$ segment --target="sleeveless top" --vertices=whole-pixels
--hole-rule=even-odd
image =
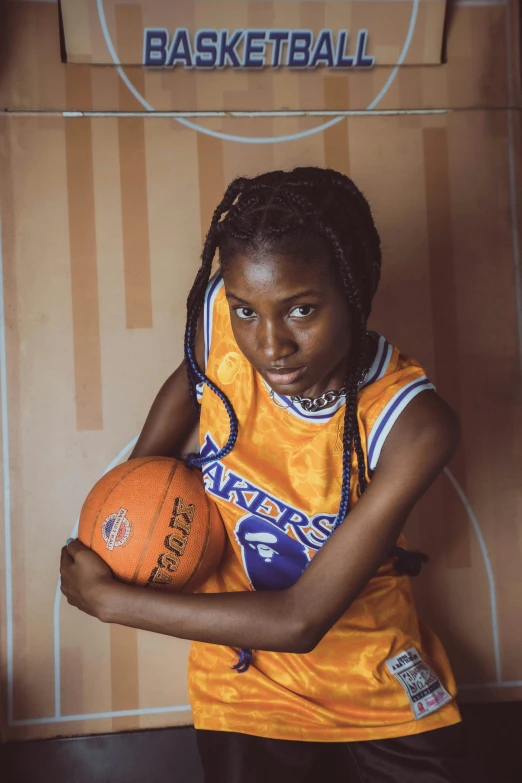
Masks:
[[[397,574],[390,557],[312,652],[304,654],[254,651],[250,667],[242,674],[232,669],[239,651],[226,646],[193,642],[189,662],[189,692],[196,729],[231,731],[278,739],[330,742],[389,738],[418,733],[456,723],[461,719],[455,702],[456,686],[446,654],[436,635],[417,618],[408,576]],[[288,398],[275,395],[276,403],[270,397],[270,388],[241,353],[234,338],[222,279],[218,273],[208,284],[204,314],[206,373],[227,395],[239,419],[239,435],[233,450],[223,460],[207,462],[203,469],[206,490],[218,506],[227,532],[225,555],[217,572],[199,591],[218,592],[282,589],[295,583],[312,557],[329,537],[340,504],[344,405],[342,400],[330,408],[307,414]],[[358,420],[370,481],[385,439],[402,410],[419,393],[432,387],[420,366],[379,336],[377,354],[358,396]],[[207,386],[201,388],[200,451],[207,456],[217,452],[229,436],[229,421],[222,402]],[[351,505],[357,502],[356,487],[352,486]],[[402,535],[397,544],[406,545]]]

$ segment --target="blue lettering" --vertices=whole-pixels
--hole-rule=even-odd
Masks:
[[[220,496],[220,487],[222,483],[224,468],[219,462],[212,462],[209,466],[205,466],[203,470],[203,474],[206,490],[212,494]]]
[[[331,515],[319,515],[311,518],[311,523],[313,527],[324,538],[316,540],[325,540],[332,532],[335,516]]]
[[[283,531],[289,527],[303,544],[311,549],[318,550],[331,534],[335,515],[319,514],[311,519],[302,511],[271,495],[234,472],[226,468],[219,462],[214,460],[203,467],[203,475],[206,491],[252,514],[264,517]],[[215,455],[219,448],[207,432],[199,454],[204,457]],[[273,517],[274,509],[278,515]]]
[[[172,67],[178,63],[183,63],[186,70],[193,67],[192,53],[190,39],[188,31],[186,28],[178,28],[173,38],[166,65],[168,67]]]
[[[358,30],[354,57],[348,53],[349,35],[348,30],[339,30],[336,42],[331,29],[321,29],[316,40],[311,30],[253,29],[220,30],[205,28],[196,31],[193,44],[187,28],[175,28],[172,39],[165,28],[145,28],[143,43],[143,66],[151,68],[173,67],[180,64],[186,69],[196,68],[201,69],[226,68],[262,68],[267,65],[266,43],[272,44],[270,66],[277,69],[283,64],[292,69],[316,68],[320,65],[330,68],[371,68],[375,63],[375,58],[367,53],[369,34],[367,29]],[[242,57],[238,51],[242,43],[243,47]],[[283,51],[286,45],[286,59]]]
[[[264,505],[267,500],[273,502],[271,497],[263,491],[258,490],[255,498],[251,502],[248,509],[251,513],[258,513],[262,511],[263,515],[271,516],[269,507]]]
[[[283,43],[288,42],[289,36],[289,31],[279,30],[273,30],[268,33],[268,39],[272,44],[273,42],[272,53],[271,67],[275,68],[279,68],[282,62],[282,53]]]
[[[344,30],[340,30],[338,37],[338,41],[336,54],[335,67],[338,68],[352,68],[354,63],[352,56],[344,56],[347,49],[348,39],[348,31]]]
[[[224,68],[227,64],[238,69],[241,65],[236,49],[244,34],[244,30],[237,30],[232,33],[230,39],[229,36],[228,30],[224,29],[221,32],[220,49],[218,63],[218,68]]]
[[[303,527],[309,525],[309,518],[303,513],[290,506],[285,506],[282,516],[278,520],[280,525],[284,527],[287,525],[298,526]]]
[[[331,30],[322,30],[319,35],[309,63],[309,68],[315,68],[319,63],[323,63],[328,67],[333,67],[334,63],[334,49]]]
[[[252,31],[248,31],[246,35],[244,49],[243,66],[247,68],[262,68],[265,64],[266,30]],[[260,55],[263,57],[256,57],[253,55]]]
[[[207,433],[205,439],[204,443],[200,449],[200,457],[206,457],[217,454],[219,448],[215,442],[214,442],[209,433]]]
[[[203,29],[198,31],[195,37],[195,49],[197,53],[195,60],[195,64],[196,68],[212,68],[216,67],[217,55],[218,34],[216,30],[207,30]]]
[[[150,67],[164,67],[167,55],[167,49],[169,41],[169,35],[167,30],[162,28],[146,28],[144,32],[143,65]]]
[[[217,494],[222,498],[231,502],[243,509],[249,511],[249,506],[243,492],[256,492],[257,488],[233,472],[228,470],[225,484],[219,488]]]
[[[311,31],[301,30],[291,30],[287,55],[287,66],[293,68],[307,68],[310,56],[310,48],[313,37]]]
[[[355,62],[355,67],[364,68],[369,68],[373,66],[375,61],[374,57],[366,55],[366,48],[368,40],[368,31],[364,29],[361,29],[358,34],[356,51]]]

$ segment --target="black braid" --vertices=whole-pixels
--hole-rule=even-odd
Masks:
[[[195,349],[197,326],[204,302],[205,293],[210,277],[211,270],[220,232],[220,220],[223,214],[229,210],[245,185],[245,180],[239,178],[230,184],[221,202],[214,212],[201,256],[202,262],[187,300],[187,318],[184,345],[185,362],[191,397],[199,415],[199,405],[197,399],[197,385],[204,382],[223,402],[229,416],[230,426],[230,433],[228,441],[216,457],[221,458],[231,451],[237,439],[238,429],[238,421],[234,410],[228,398],[205,374],[201,369],[197,361]],[[207,460],[193,456],[190,460],[191,465],[202,466]]]
[[[252,250],[265,245],[297,258],[317,250],[323,254],[325,244],[339,271],[352,319],[352,342],[346,386],[346,402],[344,418],[342,485],[339,511],[334,524],[342,522],[348,510],[350,497],[352,448],[356,454],[358,494],[363,494],[367,485],[367,471],[357,418],[358,387],[364,367],[366,331],[366,323],[371,310],[371,303],[379,282],[381,262],[380,240],[374,224],[369,204],[352,180],[336,171],[305,166],[289,172],[273,171],[251,179],[241,178],[231,183],[213,216],[202,254],[202,264],[188,298],[185,358],[192,397],[196,404],[196,386],[205,382],[222,400],[229,414],[230,432],[228,441],[218,454],[194,460],[194,465],[222,457],[232,449],[238,434],[237,418],[226,395],[212,383],[198,366],[195,356],[195,336],[215,253],[218,248],[221,266],[226,265],[235,254],[246,248]]]

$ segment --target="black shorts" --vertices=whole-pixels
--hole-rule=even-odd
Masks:
[[[324,743],[270,739],[232,732],[201,730],[196,732],[206,783],[486,783],[486,776],[477,763],[467,758],[463,750],[461,724],[451,726],[405,737],[371,741]]]

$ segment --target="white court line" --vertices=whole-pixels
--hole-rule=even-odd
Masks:
[[[54,684],[55,706],[55,717],[61,716],[61,658],[60,635],[60,615],[61,589],[61,580],[59,575],[56,589],[53,613],[53,630],[54,652]],[[102,474],[103,476],[119,463],[133,448],[137,441],[139,436],[136,436],[124,447],[112,461]],[[76,538],[78,533],[78,527],[79,519],[77,519],[69,538]]]
[[[498,628],[498,620],[496,598],[495,580],[489,556],[485,542],[479,523],[467,498],[455,477],[449,469],[445,467],[444,472],[457,493],[467,513],[478,541],[481,552],[485,565],[487,575],[489,591],[494,654],[496,681],[496,685],[502,684],[500,650]]]
[[[170,119],[189,118],[254,118],[265,117],[269,118],[282,117],[335,117],[368,116],[399,116],[422,115],[436,115],[452,113],[454,110],[450,108],[424,109],[406,109],[372,110],[368,109],[354,110],[304,110],[236,111],[114,111],[83,111],[37,112],[38,116],[42,114],[53,114],[67,118],[101,118],[105,117],[116,118],[166,118]],[[35,112],[20,111],[16,112],[10,111],[8,116],[32,116]]]

